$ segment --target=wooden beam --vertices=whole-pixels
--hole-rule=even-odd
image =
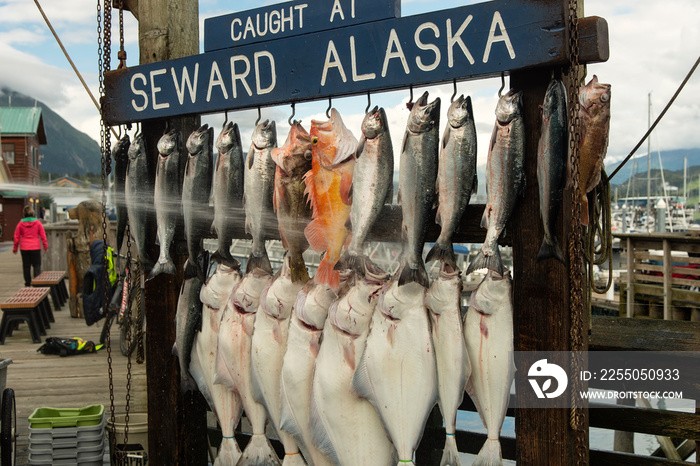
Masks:
[[[540,109],[552,72],[557,70],[539,68],[511,74],[510,87],[523,92],[523,118],[525,125],[526,145],[524,171],[526,179],[524,195],[519,199],[511,223],[507,228],[513,231],[513,255],[514,281],[513,296],[515,320],[515,349],[522,352],[543,351],[567,351],[572,349],[570,331],[572,322],[569,302],[570,288],[568,267],[555,259],[537,262],[536,258],[544,235],[540,214],[537,173],[537,151],[541,122]],[[579,461],[587,462],[587,458],[579,458],[576,449],[576,433],[570,426],[570,409],[531,409],[517,408],[515,426],[517,442],[517,464],[575,464]],[[527,370],[536,359],[520,354],[521,365],[516,372],[516,389],[523,405],[534,405],[535,396],[527,380]],[[570,190],[565,190],[564,201],[555,233],[564,251],[568,251],[568,233],[570,229],[572,211]],[[587,436],[587,419],[584,418],[584,431]]]
[[[175,315],[180,285],[183,280],[183,267],[186,257],[186,247],[182,229],[178,227],[171,254],[178,272],[176,276],[163,274],[146,282],[146,319],[148,323],[146,335],[146,357],[147,363],[149,463],[190,465],[207,464],[206,404],[200,394],[189,394],[185,397],[180,394],[178,360],[171,354],[175,338]],[[196,54],[199,50],[199,24],[197,0],[142,0],[137,3],[139,23],[139,62],[144,64]],[[149,155],[149,167],[154,177],[157,157],[157,143],[166,125],[166,120],[151,120],[141,124]],[[199,116],[170,118],[169,126],[180,130],[185,138],[199,126]],[[150,257],[158,257],[158,248],[155,243],[155,230],[150,235]]]
[[[666,321],[646,319],[632,319],[611,317],[593,316],[592,321],[592,328],[590,336],[589,349],[593,351],[685,351],[696,352],[700,351],[700,322]]]
[[[139,0],[121,0],[124,11],[130,11],[137,21],[139,20]],[[114,9],[119,9],[120,0],[112,0],[112,5]]]
[[[590,403],[590,426],[594,427],[619,430],[686,439],[700,440],[700,416],[694,413],[690,413],[628,406],[611,407],[605,404],[597,403]]]

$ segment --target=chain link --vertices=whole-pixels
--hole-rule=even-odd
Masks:
[[[579,152],[580,134],[580,112],[579,89],[581,79],[579,65],[578,0],[569,0],[569,18],[568,22],[570,55],[569,86],[569,140],[572,189],[572,203],[573,213],[571,221],[571,230],[569,238],[569,259],[571,326],[570,330],[572,357],[572,373],[579,373],[582,366],[582,351],[585,347],[583,332],[584,324],[583,319],[582,274],[583,270],[582,251],[581,198],[580,175],[580,156]],[[587,465],[587,449],[585,427],[584,407],[579,405],[576,394],[579,383],[575,378],[571,388],[572,392],[571,427],[575,430],[577,456],[576,461],[578,465]]]

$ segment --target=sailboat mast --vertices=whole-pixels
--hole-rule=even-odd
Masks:
[[[652,214],[651,197],[651,193],[650,189],[651,185],[650,172],[651,160],[651,156],[650,145],[651,137],[647,137],[647,155],[648,153],[647,162],[647,231],[649,228],[649,222]],[[648,94],[648,127],[651,128],[651,91]]]

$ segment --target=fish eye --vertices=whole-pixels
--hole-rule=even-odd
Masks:
[[[312,152],[310,150],[306,150],[308,151],[305,151],[304,156],[306,160],[311,160],[312,158]]]
[[[603,102],[607,102],[609,99],[609,95],[606,93],[601,96],[601,101]]]
[[[312,144],[316,145],[318,142],[318,138],[317,136],[313,136],[311,139]]]

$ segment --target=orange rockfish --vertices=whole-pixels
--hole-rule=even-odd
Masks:
[[[608,145],[610,118],[611,85],[599,83],[595,74],[587,85],[581,87],[579,93],[580,109],[579,114],[581,125],[581,137],[579,147],[580,163],[579,167],[580,175],[581,203],[581,222],[585,227],[589,223],[587,194],[595,188],[600,181],[601,172]]]
[[[351,210],[351,189],[358,141],[344,124],[337,109],[332,109],[330,121],[320,121],[312,120],[310,133],[312,144],[312,168],[305,176],[306,190],[312,209],[312,220],[303,231],[311,248],[318,252],[326,251],[313,280],[318,284],[327,284],[337,291],[339,284],[339,272],[334,270],[349,232],[345,227]]]

